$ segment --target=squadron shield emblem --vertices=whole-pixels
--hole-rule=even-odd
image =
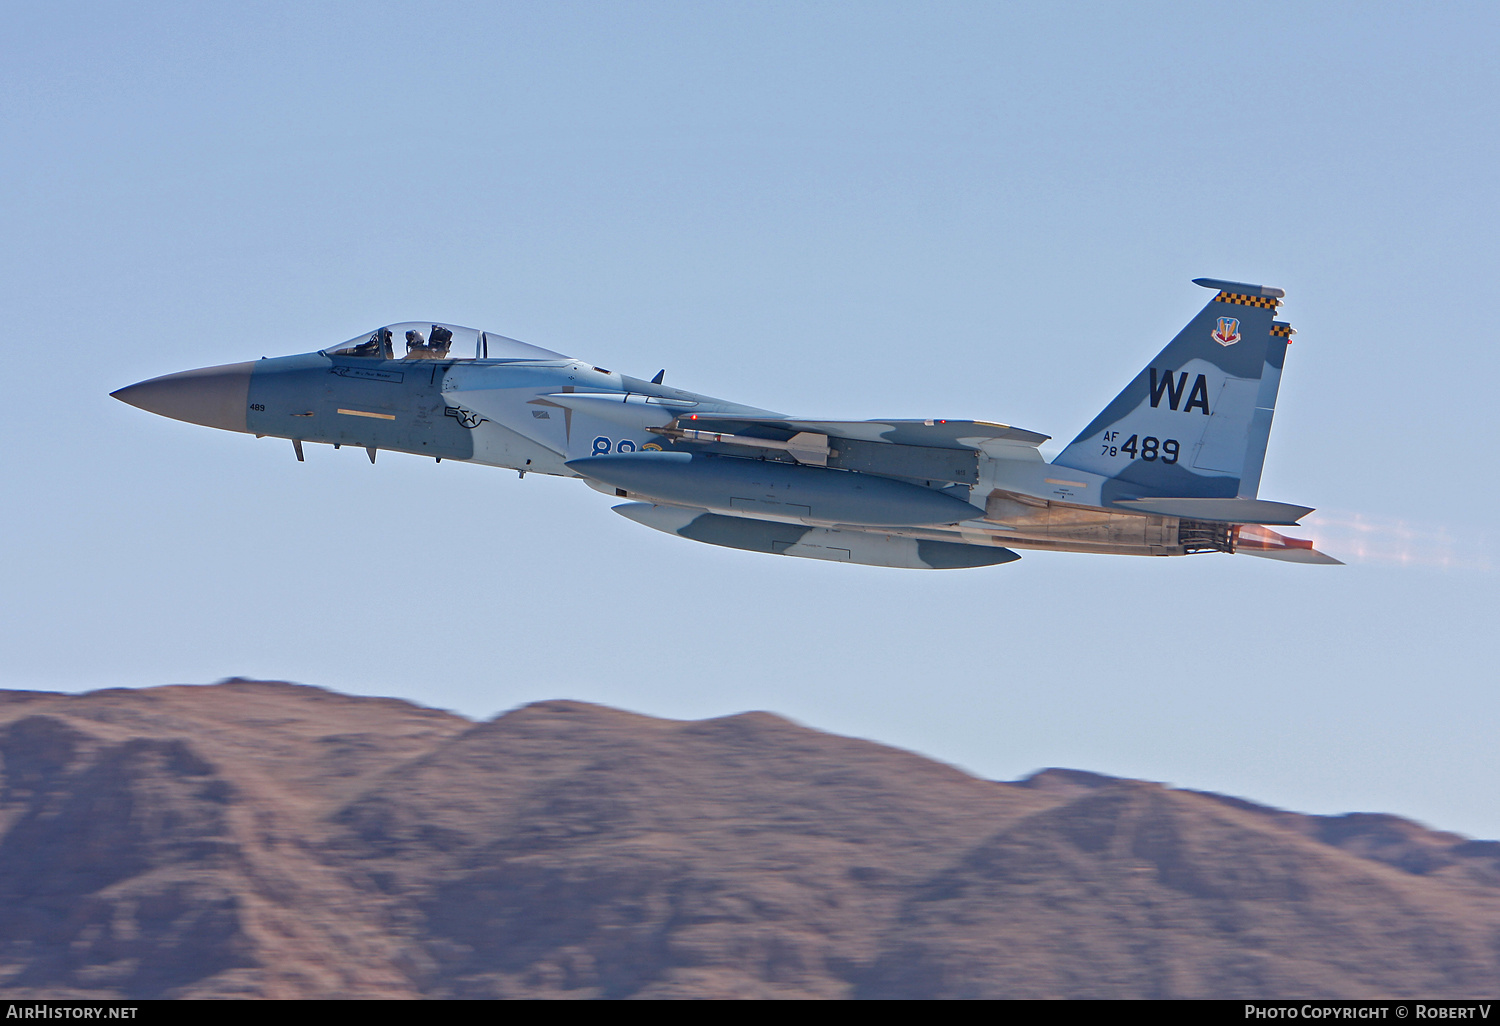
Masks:
[[[1237,318],[1225,317],[1220,317],[1217,322],[1217,326],[1212,335],[1213,339],[1221,345],[1226,347],[1237,343],[1241,338],[1239,331],[1239,322]]]

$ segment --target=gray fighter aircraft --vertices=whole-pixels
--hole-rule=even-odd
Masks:
[[[372,463],[381,449],[580,479],[598,491],[627,500],[614,511],[645,526],[693,540],[752,551],[901,568],[944,569],[996,565],[1020,558],[1014,548],[1147,555],[1235,552],[1296,562],[1336,564],[1307,541],[1280,536],[1269,527],[1295,524],[1312,509],[1256,497],[1291,327],[1274,319],[1282,290],[1200,277],[1194,283],[1216,291],[1204,308],[1053,461],[1047,463],[1037,449],[1049,436],[998,423],[967,420],[803,420],[666,386],[661,372],[648,382],[486,331],[429,322],[392,324],[322,351],[169,374],[122,388],[112,395],[141,409],[194,424],[291,440],[299,461],[308,442],[365,448]]]

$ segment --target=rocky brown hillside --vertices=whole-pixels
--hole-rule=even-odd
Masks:
[[[1303,816],[1220,796],[1066,770],[1048,770],[1019,783],[988,782],[908,752],[808,729],[764,712],[682,723],[567,701],[535,703],[483,724],[391,699],[359,698],[291,684],[235,680],[212,686],[100,691],[83,695],[0,691],[0,992],[9,997],[663,997],[1064,997],[1485,996],[1500,985],[1500,844],[1467,840],[1386,815]]]

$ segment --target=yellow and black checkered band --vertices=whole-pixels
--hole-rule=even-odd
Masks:
[[[1215,301],[1260,307],[1275,310],[1279,304],[1276,298],[1264,296],[1253,296],[1233,293],[1221,290],[1215,297]]]
[[[1283,337],[1290,338],[1295,332],[1293,328],[1288,324],[1273,322],[1270,334],[1274,337]]]

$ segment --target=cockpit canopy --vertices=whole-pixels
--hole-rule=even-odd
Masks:
[[[439,359],[448,360],[553,360],[568,359],[564,355],[506,337],[462,326],[428,322],[403,322],[386,326],[356,337],[339,346],[322,351],[327,355],[393,360]]]

